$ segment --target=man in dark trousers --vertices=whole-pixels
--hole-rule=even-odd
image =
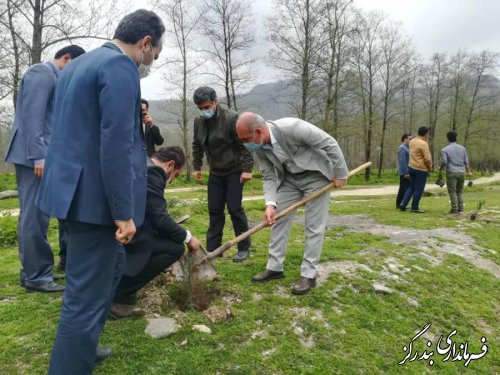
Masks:
[[[153,121],[151,117],[148,113],[149,107],[149,102],[145,99],[141,99],[142,123],[146,147],[147,156],[150,157],[155,153],[155,145],[159,146],[164,143],[164,139],[161,134],[159,128],[153,124]]]
[[[424,213],[419,206],[420,200],[424,191],[427,178],[429,173],[433,171],[432,161],[432,157],[429,146],[430,129],[427,127],[420,127],[418,130],[418,136],[413,138],[412,139],[409,144],[410,153],[409,154],[409,163],[410,185],[403,198],[399,207],[401,211],[405,211],[410,200],[412,200],[411,209],[411,213]]]
[[[57,334],[51,357],[48,374],[92,374],[94,363],[110,355],[111,349],[97,351],[97,344],[122,272],[125,257],[123,244],[128,244],[143,221],[146,202],[147,172],[145,145],[141,124],[140,91],[140,77],[145,76],[162,49],[162,39],[165,28],[160,18],[153,12],[141,9],[125,16],[120,22],[111,41],[77,59],[62,72],[57,83],[52,137],[47,154],[44,174],[37,199],[38,207],[50,216],[65,220],[68,228],[66,269],[66,286]]]
[[[194,134],[192,146],[194,175],[196,180],[200,180],[202,163],[204,154],[210,167],[210,171],[208,183],[208,203],[210,222],[206,237],[207,251],[211,252],[221,246],[225,219],[225,214],[224,210],[226,205],[232,221],[235,235],[238,235],[248,230],[248,221],[242,205],[242,196],[244,183],[252,178],[253,158],[250,152],[243,146],[236,133],[235,126],[238,117],[238,113],[220,106],[214,88],[203,86],[195,90],[192,98],[200,111],[200,115],[194,120]],[[250,238],[238,243],[238,252],[233,262],[242,262],[250,256]]]
[[[174,180],[185,163],[185,155],[182,149],[177,147],[161,147],[148,161],[148,181],[145,218],[143,224],[138,230],[132,241],[125,246],[126,262],[123,275],[117,287],[113,303],[110,309],[110,316],[116,319],[123,318],[136,314],[132,305],[135,293],[175,262],[183,255],[185,244],[191,252],[200,249],[200,242],[190,232],[179,225],[172,219],[167,210],[167,203],[164,197],[165,187]]]
[[[400,183],[396,201],[396,207],[398,210],[405,193],[410,185],[409,164],[409,148],[410,136],[405,133],[402,137],[401,143],[398,149],[398,174],[400,179]]]
[[[70,45],[58,51],[52,61],[32,65],[25,73],[20,84],[16,110],[11,139],[5,161],[15,165],[17,187],[19,192],[20,212],[18,220],[19,255],[22,266],[20,273],[20,284],[28,291],[34,291],[47,293],[64,291],[64,286],[54,283],[54,276],[52,272],[54,264],[53,252],[47,238],[47,234],[49,223],[49,216],[35,207],[35,201],[43,174],[46,154],[51,137],[55,87],[57,78],[61,72],[71,61],[85,52],[80,46]],[[61,230],[61,239],[65,231]]]

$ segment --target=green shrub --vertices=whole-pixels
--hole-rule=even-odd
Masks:
[[[13,246],[17,244],[18,237],[17,232],[17,218],[9,214],[4,215],[0,217],[0,247],[8,247]]]

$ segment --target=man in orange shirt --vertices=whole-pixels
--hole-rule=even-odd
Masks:
[[[401,211],[406,211],[406,207],[412,198],[411,212],[416,213],[425,213],[419,207],[419,203],[423,193],[429,172],[432,172],[432,158],[428,143],[430,132],[428,127],[420,127],[418,130],[418,136],[411,140],[409,144],[410,151],[409,160],[409,172],[411,181],[410,186],[405,194],[399,207]]]

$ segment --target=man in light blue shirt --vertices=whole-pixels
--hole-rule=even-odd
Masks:
[[[466,171],[471,174],[466,148],[456,143],[457,137],[457,132],[451,131],[447,133],[449,144],[441,150],[441,156],[440,173],[446,168],[446,182],[451,204],[451,214],[455,214],[463,212],[463,189]]]
[[[400,183],[396,201],[396,208],[398,209],[407,190],[410,185],[409,164],[409,150],[410,134],[403,134],[401,139],[401,143],[398,149],[398,172],[400,180]]]

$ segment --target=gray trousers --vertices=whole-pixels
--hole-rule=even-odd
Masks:
[[[16,176],[20,207],[20,212],[18,220],[18,233],[19,255],[22,266],[20,273],[20,279],[28,286],[39,286],[49,282],[53,281],[52,271],[54,263],[54,259],[51,247],[47,239],[47,234],[50,217],[38,209],[35,205],[35,200],[39,189],[40,181],[34,174],[34,169],[26,166],[15,164]]]
[[[465,173],[455,172],[447,172],[447,181],[446,181],[448,192],[450,197],[451,207],[452,211],[463,212],[463,191],[465,179]]]
[[[328,217],[330,195],[326,193],[321,196],[309,202],[305,206],[305,249],[301,269],[301,276],[309,278],[316,278],[317,267],[320,259],[326,224]],[[286,173],[284,180],[278,189],[278,194],[277,211],[279,212],[297,202],[315,191],[331,182],[318,172],[312,171],[299,174],[294,174]],[[288,239],[295,213],[291,213],[278,221],[272,226],[269,247],[269,257],[266,269],[274,271],[283,271],[283,267]]]

